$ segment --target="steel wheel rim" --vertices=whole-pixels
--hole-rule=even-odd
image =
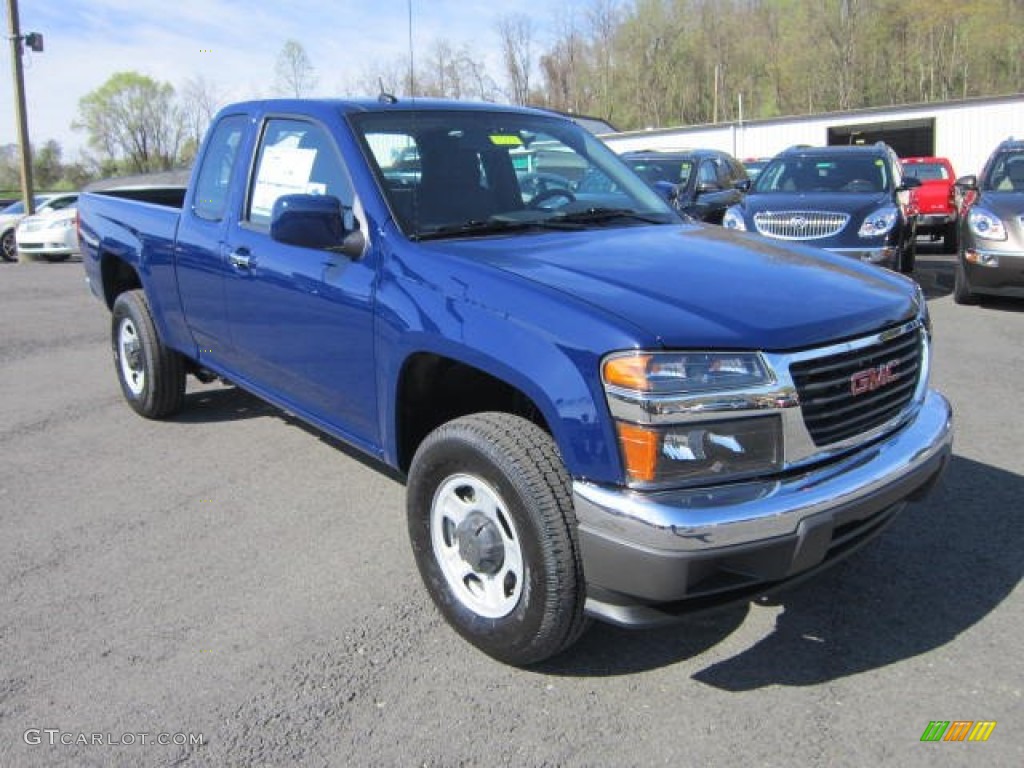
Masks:
[[[522,594],[525,569],[519,535],[505,504],[498,493],[488,484],[476,476],[462,474],[449,477],[435,493],[430,514],[431,539],[434,557],[452,593],[461,605],[482,617],[495,619],[507,616],[516,608]],[[467,546],[469,539],[486,539],[485,550],[496,554],[500,544],[501,566],[482,567]],[[473,538],[466,530],[480,528],[482,536]]]
[[[145,387],[145,373],[140,338],[136,327],[130,318],[124,318],[118,328],[118,357],[123,381],[134,396],[141,396]]]

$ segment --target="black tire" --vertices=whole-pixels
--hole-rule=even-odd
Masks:
[[[141,416],[153,419],[165,418],[180,411],[184,402],[186,372],[184,360],[180,354],[164,346],[158,337],[145,294],[140,290],[131,290],[118,295],[113,307],[111,333],[115,368],[122,391],[130,406]]]
[[[915,269],[916,257],[916,238],[912,238],[909,242],[903,249],[899,258],[899,272],[905,275],[911,275]]]
[[[17,253],[16,246],[15,231],[12,229],[3,233],[0,245],[0,256],[4,261],[13,262],[17,262]]]
[[[407,507],[409,533],[416,562],[429,593],[448,622],[465,639],[491,657],[518,667],[538,663],[563,651],[577,640],[588,624],[583,612],[585,592],[569,478],[554,443],[548,434],[524,418],[502,413],[481,413],[447,422],[428,436],[416,452],[408,478]],[[452,574],[453,568],[467,573],[460,579]],[[486,604],[486,597],[496,597],[498,604]],[[462,515],[457,527],[453,517]]]
[[[946,227],[943,237],[943,249],[944,253],[957,253],[958,249],[958,232],[956,223],[949,223]]]
[[[955,270],[953,297],[955,303],[962,305],[973,305],[978,303],[978,296],[971,291],[964,267],[962,261],[958,260]]]

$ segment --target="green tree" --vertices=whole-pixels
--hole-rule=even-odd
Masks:
[[[181,111],[176,104],[174,88],[168,83],[161,83],[136,72],[121,72],[113,75],[99,88],[79,100],[79,118],[71,127],[88,132],[88,144],[98,155],[98,165],[106,170],[115,167],[117,171],[140,173],[171,169],[180,162],[179,153],[186,131]]]

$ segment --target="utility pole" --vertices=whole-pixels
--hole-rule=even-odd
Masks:
[[[18,137],[21,159],[21,184],[22,198],[26,214],[34,213],[31,153],[29,138],[22,63],[23,41],[27,41],[32,49],[42,51],[42,36],[34,33],[23,38],[20,31],[17,0],[8,0],[9,36],[12,57],[16,116],[18,124]]]

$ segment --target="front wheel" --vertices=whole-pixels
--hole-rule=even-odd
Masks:
[[[959,259],[955,271],[953,296],[955,304],[966,305],[972,305],[978,303],[978,298],[971,290],[963,263]]]
[[[17,253],[15,231],[12,229],[3,233],[2,238],[2,246],[0,246],[0,256],[3,260],[11,262],[17,261]]]
[[[158,337],[145,295],[140,289],[119,294],[113,306],[111,332],[115,366],[123,394],[131,407],[139,414],[147,418],[157,419],[171,416],[183,407],[186,375],[183,357],[176,352],[165,347]]]
[[[909,275],[913,273],[915,267],[916,257],[916,239],[913,239],[903,247],[899,260],[899,272],[905,275]]]
[[[481,413],[457,419],[438,428],[424,440],[413,459],[407,490],[408,525],[415,560],[432,599],[455,630],[476,647],[500,661],[518,666],[537,663],[561,652],[578,639],[586,625],[583,609],[585,591],[568,476],[551,436],[530,422],[507,413]]]

